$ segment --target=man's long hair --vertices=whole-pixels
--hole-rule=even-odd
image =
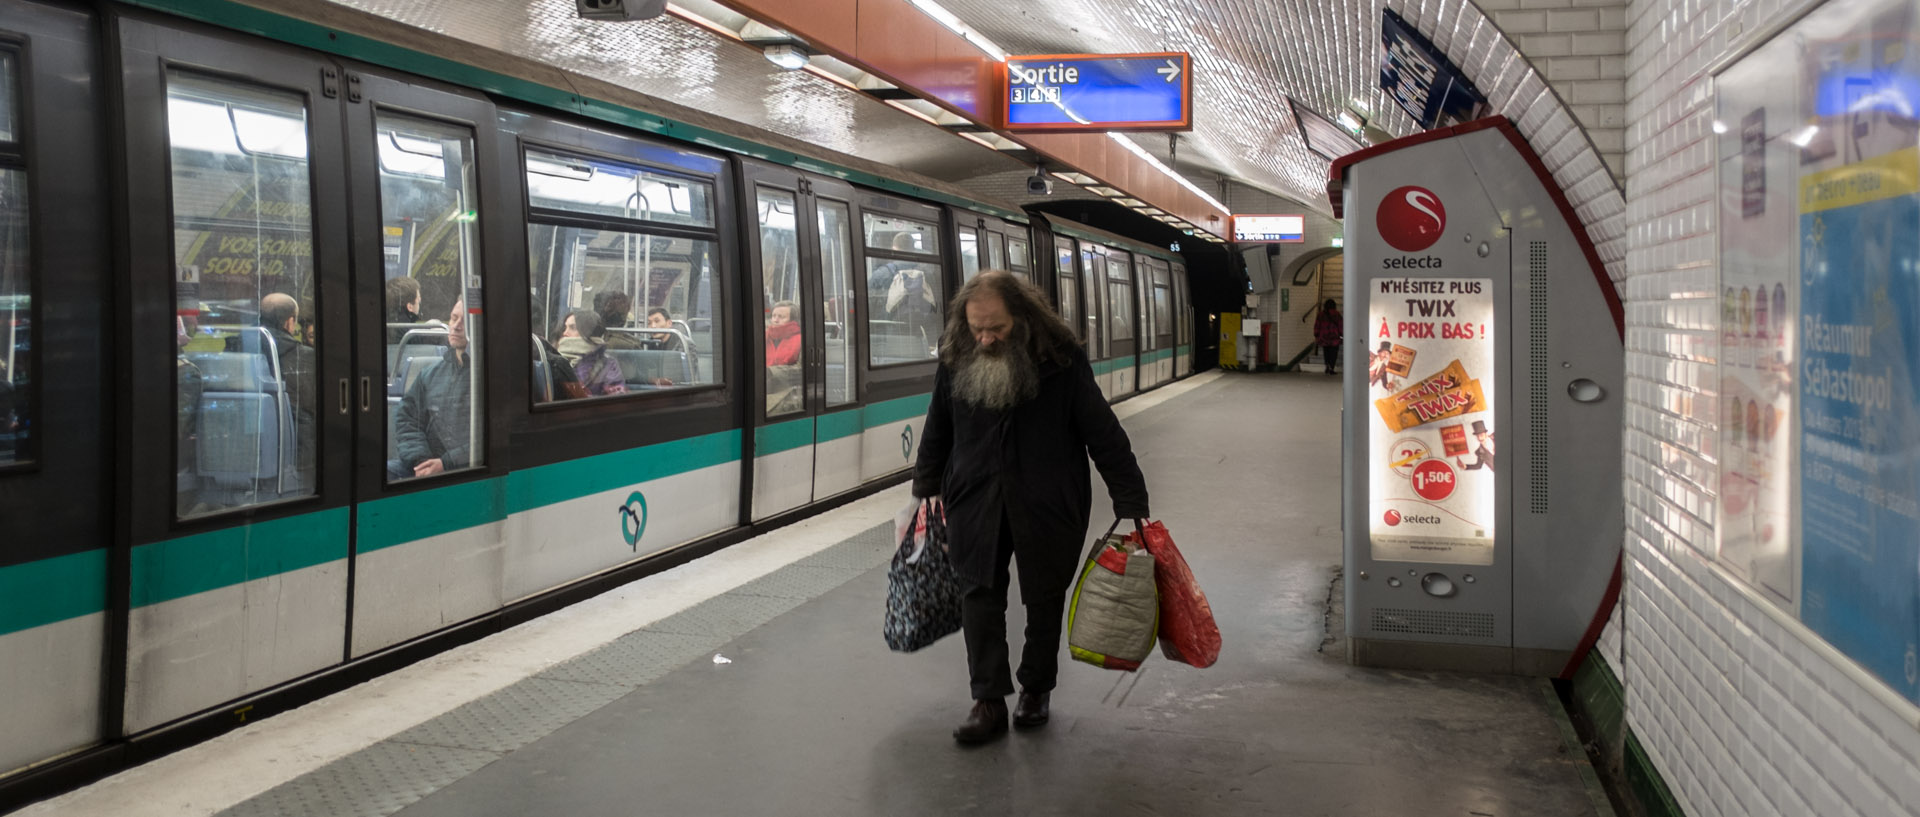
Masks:
[[[1001,270],[985,270],[962,285],[949,306],[945,330],[939,346],[939,360],[951,368],[968,359],[977,349],[978,343],[970,327],[965,307],[971,298],[984,291],[998,294],[1004,302],[1018,332],[1023,329],[1031,356],[1035,362],[1051,361],[1063,365],[1072,360],[1072,350],[1080,344],[1072,329],[1062,320],[1049,304],[1046,294],[1036,286]]]

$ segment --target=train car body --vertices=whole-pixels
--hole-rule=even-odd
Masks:
[[[152,2],[131,6],[0,0],[0,313],[8,330],[0,447],[0,690],[0,801],[94,775],[330,691],[902,480],[917,451],[947,299],[978,270],[1002,267],[1042,285],[1083,330],[1107,395],[1116,399],[1190,372],[1191,324],[1180,257],[1089,228],[1064,228],[1014,208],[780,150],[460,62],[460,56],[403,49],[240,5]]]

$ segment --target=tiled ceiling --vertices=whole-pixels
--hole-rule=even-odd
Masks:
[[[1288,97],[1330,118],[1346,107],[1365,107],[1370,125],[1398,137],[1414,132],[1415,123],[1377,87],[1381,9],[1389,6],[1424,33],[1488,98],[1495,112],[1513,117],[1584,219],[1601,257],[1617,280],[1624,272],[1624,200],[1585,132],[1530,64],[1470,0],[1068,0],[939,0],[945,9],[1008,53],[1110,53],[1183,50],[1194,56],[1194,130],[1179,136],[1175,168],[1209,190],[1229,179],[1293,199],[1307,208],[1330,214],[1325,189],[1328,160],[1308,149],[1288,104]],[[611,24],[580,20],[571,0],[330,0],[336,4],[552,66],[843,153],[949,182],[964,182],[1022,168],[1013,158],[956,136],[856,90],[810,73],[779,71],[748,47],[671,15],[644,22]],[[1165,133],[1130,136],[1145,151],[1164,160],[1170,151]]]

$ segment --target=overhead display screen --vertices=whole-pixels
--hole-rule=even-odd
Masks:
[[[1380,85],[1423,130],[1466,122],[1483,115],[1487,108],[1486,100],[1440,50],[1391,9],[1382,9],[1382,51]]]
[[[1249,215],[1237,214],[1232,217],[1233,241],[1240,242],[1304,243],[1304,215]]]
[[[1010,57],[1006,60],[1003,87],[1005,129],[1011,131],[1095,132],[1100,131],[1191,131],[1191,69],[1189,56],[1185,52],[1111,55],[1047,55]]]

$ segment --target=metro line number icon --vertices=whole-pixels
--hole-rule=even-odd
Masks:
[[[1438,197],[1429,190],[1416,186],[1403,186],[1392,191],[1383,199],[1376,212],[1376,225],[1381,236],[1389,245],[1402,252],[1418,252],[1426,250],[1438,241],[1444,231],[1446,223],[1445,209]]]

